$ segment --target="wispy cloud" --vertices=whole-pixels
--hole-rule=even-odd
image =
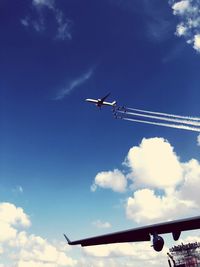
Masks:
[[[176,30],[175,34],[179,37],[183,37],[185,38],[187,43],[192,45],[195,50],[199,52],[200,52],[200,19],[199,15],[200,11],[200,0],[184,0],[180,1],[174,0],[170,0],[169,3],[171,6],[174,15],[179,17],[180,21],[176,28]]]
[[[63,11],[56,7],[55,2],[54,0],[33,0],[32,2],[32,6],[35,12],[35,16],[31,15],[27,15],[26,17],[21,19],[21,23],[25,28],[31,27],[37,32],[43,33],[44,32],[48,30],[49,30],[48,26],[48,20],[45,15],[45,11],[47,10],[49,11],[56,26],[56,32],[53,33],[53,39],[65,41],[63,40],[71,40],[72,38],[71,31],[72,21],[65,16],[63,12]]]
[[[54,9],[55,1],[53,0],[33,0],[32,3],[32,4],[37,7],[48,6],[46,7],[50,8]]]
[[[132,13],[141,14],[141,25],[140,30],[141,30],[146,33],[147,38],[153,42],[162,42],[169,38],[171,35],[173,31],[171,20],[170,20],[168,15],[160,0],[134,0],[136,1],[128,0],[125,1],[121,0],[108,0],[111,4],[119,6],[121,8],[134,12]],[[144,24],[144,29],[142,29],[142,28]]]
[[[91,223],[93,224],[91,225],[95,226],[95,227],[100,229],[111,228],[111,224],[108,222],[102,222],[101,220],[97,220]]]
[[[56,10],[55,13],[55,15],[58,27],[57,30],[56,38],[62,40],[71,40],[72,38],[71,31],[70,33],[71,28],[71,24],[72,24],[71,20],[70,20],[66,18],[65,17],[62,11],[58,10]]]
[[[56,100],[60,100],[64,98],[65,96],[69,94],[78,87],[79,87],[83,84],[88,80],[90,79],[94,71],[93,69],[89,69],[89,71],[88,71],[79,77],[69,82],[66,86],[67,87],[62,88],[58,93],[55,99]]]
[[[23,187],[20,185],[17,186],[12,190],[13,192],[18,194],[22,194],[24,191]]]

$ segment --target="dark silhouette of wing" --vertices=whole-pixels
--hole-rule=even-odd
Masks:
[[[114,243],[131,242],[150,241],[151,237],[151,235],[159,234],[172,233],[175,241],[176,240],[178,239],[181,232],[184,231],[198,229],[200,228],[200,216],[189,218],[178,220],[172,221],[146,226],[141,227],[124,231],[107,234],[88,238],[74,241],[71,241],[64,235],[69,245],[76,245],[80,244],[82,246],[87,246],[105,244]]]

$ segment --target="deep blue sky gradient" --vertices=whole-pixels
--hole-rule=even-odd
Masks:
[[[95,176],[100,171],[120,168],[131,146],[139,144],[143,137],[164,137],[172,144],[183,162],[193,157],[199,159],[199,149],[196,144],[197,133],[127,122],[113,119],[109,108],[99,110],[84,101],[85,98],[99,98],[111,91],[110,100],[116,99],[120,105],[136,108],[192,116],[199,116],[199,81],[200,57],[183,39],[177,38],[174,34],[177,22],[168,4],[155,0],[150,4],[146,1],[127,1],[123,3],[119,1],[72,0],[55,2],[57,6],[69,20],[72,40],[59,40],[55,38],[56,26],[54,15],[46,7],[41,11],[45,21],[46,30],[38,33],[30,26],[25,28],[20,21],[28,16],[32,20],[38,19],[38,14],[30,1],[13,1],[1,1],[0,6],[0,121],[0,200],[13,202],[23,207],[31,217],[35,233],[42,234],[52,238],[58,237],[61,230],[71,232],[74,238],[78,238],[85,233],[94,234],[98,231],[91,227],[91,222],[99,218],[112,223],[115,230],[133,225],[125,217],[124,210],[118,194],[99,189],[94,193],[90,192],[90,187]],[[60,91],[76,79],[87,73],[90,69],[94,70],[91,77],[60,100],[54,100]],[[13,193],[12,189],[20,185],[25,189],[23,194]],[[124,194],[120,199],[125,199]],[[119,206],[113,210],[113,206]]]

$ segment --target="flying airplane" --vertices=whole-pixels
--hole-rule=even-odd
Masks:
[[[85,101],[92,103],[94,103],[97,107],[101,108],[102,105],[105,105],[115,107],[117,103],[116,101],[110,102],[106,102],[105,100],[110,94],[110,93],[108,94],[102,98],[100,99],[86,99]]]
[[[115,119],[123,119],[123,116],[119,115],[117,112],[116,113],[114,109],[113,115]]]
[[[67,241],[69,245],[76,245],[80,244],[82,246],[88,246],[106,244],[112,243],[135,242],[146,241],[150,241],[152,235],[153,239],[152,241],[154,250],[158,252],[161,251],[164,245],[164,239],[159,235],[161,234],[172,233],[173,238],[176,242],[178,240],[182,231],[192,230],[200,228],[200,216],[189,218],[184,219],[171,221],[150,225],[118,232],[88,238],[74,241],[70,241],[64,233],[64,236]]]

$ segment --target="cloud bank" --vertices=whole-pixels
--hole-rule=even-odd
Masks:
[[[97,187],[113,190],[115,192],[128,192],[132,194],[126,199],[125,210],[127,218],[137,223],[144,224],[174,219],[181,217],[186,217],[190,215],[197,214],[200,201],[198,196],[200,176],[200,164],[198,160],[194,159],[189,160],[188,162],[182,163],[170,143],[166,139],[156,137],[147,139],[145,137],[138,146],[135,146],[130,149],[124,161],[129,170],[125,176],[121,170],[102,172],[98,173],[95,178],[92,187],[95,191]]]
[[[0,238],[0,252],[2,267],[6,266],[25,267],[56,267],[69,266],[71,267],[76,265],[77,261],[66,255],[63,248],[57,247],[41,237],[33,234],[29,234],[24,228],[29,228],[31,224],[30,218],[24,211],[21,207],[17,207],[11,203],[3,202],[5,203],[0,203],[0,227],[1,231]]]
[[[163,264],[166,260],[166,246],[161,253],[157,253],[153,250],[148,242],[128,244],[115,244],[89,247],[82,249],[82,255],[75,259],[68,255],[68,253],[65,248],[66,244],[53,244],[40,236],[28,233],[29,232],[22,228],[29,228],[31,224],[30,218],[21,207],[17,207],[11,203],[0,203],[0,224],[1,228],[0,243],[0,252],[1,262],[0,267],[49,267],[91,267],[89,266],[98,267],[105,267],[109,266],[114,267],[127,267],[134,262],[134,266],[137,267],[141,266],[141,262],[148,262],[148,266],[153,267],[160,266],[161,261]],[[95,222],[96,225],[100,225],[104,227],[110,226],[109,222],[104,223],[99,220]],[[2,227],[3,224],[8,226],[6,227]]]

